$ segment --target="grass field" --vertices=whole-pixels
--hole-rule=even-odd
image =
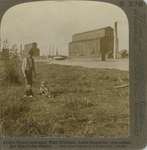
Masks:
[[[32,98],[23,98],[24,90],[24,85],[9,85],[9,87],[1,85],[0,88],[0,96],[1,94],[0,102],[1,116],[0,121],[1,135],[12,136],[66,136],[99,137],[121,137],[128,136],[129,122],[129,108],[128,87],[120,88],[115,88],[115,86],[124,84],[128,83],[128,72],[111,69],[95,69],[89,68],[58,65],[53,64],[37,63],[37,69],[38,75],[34,82],[33,88],[35,96]],[[39,88],[41,80],[45,80],[49,82],[49,88],[51,92],[55,97],[49,98],[39,95]]]

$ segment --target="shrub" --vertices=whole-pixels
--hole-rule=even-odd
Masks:
[[[20,67],[21,69],[19,57],[17,55],[13,55],[7,59],[4,60],[4,83],[15,84],[20,84],[21,71]]]
[[[128,58],[128,54],[129,55],[127,50],[125,49],[124,49],[119,52],[122,59],[123,58]]]

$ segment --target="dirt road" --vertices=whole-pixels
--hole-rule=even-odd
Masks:
[[[58,60],[51,60],[47,59],[43,60],[39,59],[41,60],[35,60],[41,62],[46,62],[50,64],[50,63],[55,64],[65,65],[76,66],[81,66],[91,68],[102,68],[113,69],[117,69],[127,71],[129,70],[129,60],[127,59],[111,60],[110,59],[104,62],[101,61],[97,59],[74,59]]]

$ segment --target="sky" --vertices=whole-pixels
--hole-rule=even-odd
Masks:
[[[114,22],[117,21],[118,23],[119,48],[120,49],[125,49],[129,50],[129,37],[128,24],[128,20],[124,12],[118,7],[114,5],[102,2],[82,1],[61,1],[63,2],[55,1],[46,1],[42,2],[33,2],[17,5],[9,9],[4,15],[2,20],[1,29],[1,40],[8,39],[10,47],[14,44],[21,45],[19,44],[24,44],[32,42],[37,42],[43,56],[49,53],[49,49],[56,50],[57,48],[60,54],[68,55],[68,43],[72,41],[72,35],[76,33],[83,32],[95,29],[104,28],[102,27],[110,26],[114,28]]]

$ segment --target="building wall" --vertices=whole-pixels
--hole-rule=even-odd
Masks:
[[[113,29],[111,27],[107,27],[107,28],[100,29],[87,32],[76,34],[72,36],[72,42],[69,43],[69,56],[74,57],[80,56],[93,57],[93,56],[97,57],[101,57],[102,54],[106,56],[113,52],[114,46],[114,36]]]
[[[103,37],[105,38],[101,38],[100,44],[101,54],[102,52],[108,54],[106,53],[110,53],[113,52],[114,46],[114,39],[113,38]]]
[[[70,51],[69,52],[69,56],[75,57],[76,56],[83,56],[90,57],[88,56],[92,57],[96,57],[95,56],[99,57],[100,55],[100,39],[95,39],[93,40],[79,41],[75,42],[71,42],[69,46]]]

